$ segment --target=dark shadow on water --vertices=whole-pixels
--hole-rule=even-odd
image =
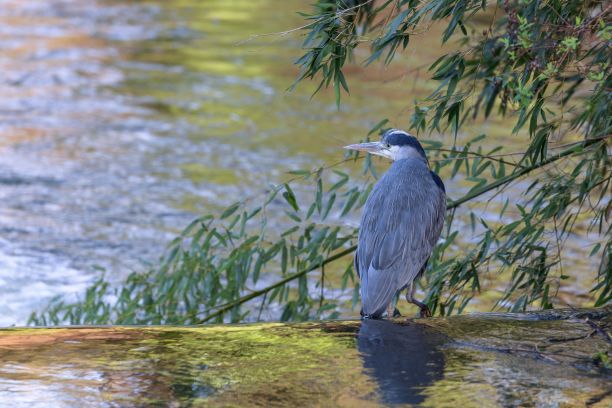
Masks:
[[[400,324],[388,321],[367,319],[362,321],[358,336],[358,348],[362,356],[364,367],[367,373],[375,379],[378,384],[384,402],[392,404],[406,403],[411,404],[418,404],[424,401],[425,397],[422,393],[424,388],[443,377],[444,363],[443,353],[439,349],[445,340],[443,336],[418,324]]]

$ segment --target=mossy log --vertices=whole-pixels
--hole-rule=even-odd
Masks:
[[[294,324],[275,323],[186,327],[114,327],[12,328],[0,330],[0,406],[156,406],[374,406],[398,404],[438,407],[539,406],[612,406],[612,372],[609,361],[611,342],[612,307],[597,309],[559,310],[520,314],[478,314],[446,318],[311,322]]]

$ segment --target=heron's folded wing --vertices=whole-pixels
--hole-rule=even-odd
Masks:
[[[378,238],[367,242],[359,242],[365,244],[362,252],[358,253],[357,260],[362,271],[362,299],[364,303],[364,313],[374,315],[382,313],[390,302],[397,291],[414,280],[429,257],[440,235],[444,219],[445,205],[445,198],[443,192],[438,198],[436,205],[423,208],[418,213],[408,206],[402,207],[400,211],[391,215],[392,222],[385,222],[381,220],[374,224],[366,225],[372,234],[365,235]]]

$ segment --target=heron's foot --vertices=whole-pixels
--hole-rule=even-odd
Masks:
[[[410,303],[414,304],[420,308],[420,317],[423,318],[428,317],[432,317],[432,314],[428,306],[424,303],[419,301],[414,298],[415,287],[414,284],[410,284],[408,289],[406,293],[406,300]]]
[[[422,305],[419,305],[420,309],[420,317],[423,318],[427,318],[432,317],[432,314],[428,306],[424,304],[420,304]]]
[[[419,307],[420,309],[420,317],[423,318],[427,318],[432,317],[432,314],[429,308],[426,304],[421,302],[414,299],[412,299],[412,303]]]
[[[364,310],[362,308],[360,311],[361,320],[373,319],[374,320],[381,319],[383,316],[383,314],[374,315],[370,314],[366,314],[362,311]]]

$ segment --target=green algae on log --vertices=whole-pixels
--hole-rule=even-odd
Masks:
[[[611,372],[608,361],[611,344],[609,329],[612,322],[612,307],[598,309],[560,310],[522,314],[482,314],[430,319],[396,319],[392,321],[338,321],[285,324],[277,323],[188,327],[113,327],[13,328],[0,330],[0,406],[132,406],[368,406],[395,405],[443,407],[534,406],[582,406],[607,407],[612,405]]]

